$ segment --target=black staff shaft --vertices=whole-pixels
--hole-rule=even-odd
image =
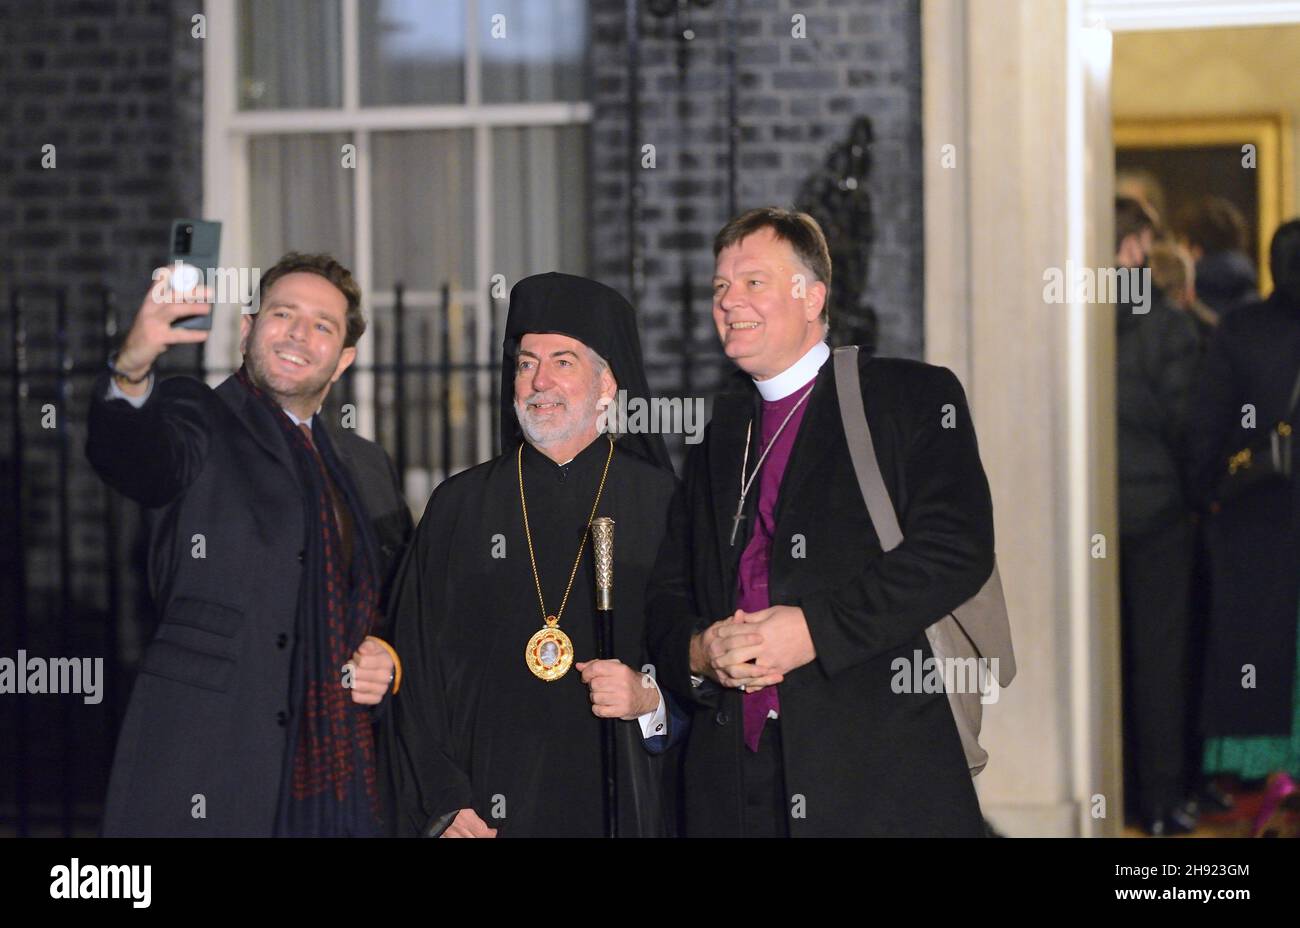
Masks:
[[[604,782],[604,809],[606,837],[618,838],[617,765],[615,719],[607,718],[601,720],[601,735],[602,767]],[[596,634],[598,658],[604,660],[613,658],[612,626],[613,612],[609,611],[596,611]]]
[[[613,635],[614,542],[614,519],[604,516],[593,519],[591,525],[596,575],[596,588],[595,637],[598,659],[605,660],[614,658]],[[604,811],[607,837],[618,837],[618,818],[616,735],[617,720],[610,718],[601,721],[602,764],[604,779]]]

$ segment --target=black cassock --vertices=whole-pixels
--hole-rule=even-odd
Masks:
[[[393,643],[403,662],[403,680],[385,718],[382,759],[396,808],[390,812],[398,835],[424,835],[443,826],[449,814],[470,806],[500,836],[603,836],[600,726],[576,667],[554,683],[535,678],[525,662],[525,646],[543,624],[526,541],[519,492],[516,447],[507,453],[445,481],[432,495],[394,587],[391,610]],[[617,444],[597,514],[615,519],[614,656],[636,669],[647,663],[643,629],[646,586],[665,527],[676,477],[631,453],[617,451]],[[529,445],[523,444],[523,475],[537,568],[548,614],[558,612],[608,455],[609,441],[602,435],[565,467],[556,464]],[[664,759],[646,751],[637,721],[617,721],[620,835],[652,837],[666,832],[662,777]],[[595,659],[593,550],[589,538],[559,625],[574,643],[575,662]]]

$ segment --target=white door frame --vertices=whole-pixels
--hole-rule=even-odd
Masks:
[[[1051,267],[1103,267],[1112,263],[1113,150],[1109,99],[1111,31],[1246,26],[1300,22],[1300,1],[1263,0],[922,0],[925,263],[925,339],[927,360],[952,368],[967,388],[994,499],[999,561],[1012,621],[1020,676],[987,710],[983,740],[992,760],[976,782],[987,817],[1008,835],[1118,835],[1123,821],[1119,654],[1113,306],[1044,302],[1043,273]]]

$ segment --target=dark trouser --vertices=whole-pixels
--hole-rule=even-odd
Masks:
[[[1190,633],[1189,614],[1194,531],[1189,520],[1183,519],[1170,526],[1142,535],[1124,535],[1121,540],[1121,607],[1123,642],[1123,675],[1127,764],[1136,796],[1132,807],[1147,817],[1184,799],[1190,786],[1187,759],[1188,688]]]
[[[789,837],[789,798],[786,794],[779,719],[768,719],[764,725],[757,752],[750,751],[747,746],[742,748],[742,769],[744,781],[744,837]]]
[[[1208,632],[1212,618],[1211,607],[1212,583],[1211,564],[1204,520],[1197,520],[1193,525],[1193,550],[1188,614],[1189,618],[1188,689],[1186,754],[1189,786],[1197,788],[1208,780],[1202,772],[1205,739],[1202,715],[1206,682],[1205,670],[1208,651]]]

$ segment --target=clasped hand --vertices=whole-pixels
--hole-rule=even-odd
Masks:
[[[785,674],[814,660],[816,653],[803,611],[797,607],[779,605],[751,613],[739,610],[693,637],[691,644],[691,666],[694,673],[710,677],[722,685],[754,692],[783,681]]]

